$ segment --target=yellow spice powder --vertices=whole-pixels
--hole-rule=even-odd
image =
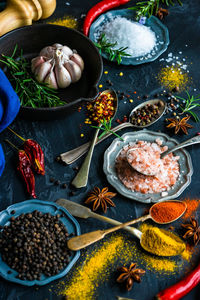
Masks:
[[[78,23],[76,19],[72,16],[63,16],[65,17],[54,20],[51,20],[47,22],[48,24],[59,25],[75,29],[79,28],[78,27]]]
[[[161,69],[160,73],[158,75],[158,79],[161,85],[170,90],[172,90],[177,87],[181,90],[185,89],[185,88],[190,82],[190,80],[188,74],[186,73],[177,66],[168,66],[170,67],[165,67]]]

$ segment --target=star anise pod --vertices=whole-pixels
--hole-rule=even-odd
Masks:
[[[186,228],[187,230],[183,237],[183,238],[187,239],[188,238],[193,237],[193,241],[196,246],[199,243],[200,239],[200,225],[199,227],[198,222],[195,218],[191,217],[190,219],[190,223],[188,224],[182,224],[182,227]]]
[[[126,284],[126,288],[129,292],[130,291],[133,285],[134,281],[135,281],[139,283],[141,282],[141,275],[145,274],[145,271],[141,269],[137,269],[136,267],[136,263],[131,263],[129,267],[130,268],[123,266],[117,269],[121,273],[117,279],[117,282],[121,283],[125,282]]]
[[[97,187],[95,187],[89,194],[88,198],[86,199],[85,203],[88,204],[92,202],[93,202],[93,211],[95,211],[97,210],[99,206],[101,206],[105,214],[107,210],[107,204],[109,204],[114,207],[115,207],[115,205],[111,199],[112,198],[117,195],[115,194],[117,193],[108,192],[108,188],[106,187],[101,190]]]
[[[167,124],[167,128],[171,128],[175,127],[175,134],[176,134],[181,130],[186,134],[188,134],[187,129],[188,128],[192,128],[194,127],[186,122],[190,119],[190,116],[188,116],[181,119],[171,118],[169,118],[168,121],[171,122],[168,126]]]
[[[161,21],[165,16],[167,16],[169,13],[170,12],[166,9],[162,9],[164,8],[160,7],[157,12],[156,15]]]

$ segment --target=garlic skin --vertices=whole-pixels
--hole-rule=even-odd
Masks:
[[[31,69],[35,76],[37,81],[46,83],[50,87],[54,89],[62,88],[66,88],[72,83],[77,82],[81,78],[84,67],[84,62],[80,55],[76,51],[69,48],[68,46],[56,43],[51,46],[48,46],[42,49],[37,57],[33,58],[31,62]]]

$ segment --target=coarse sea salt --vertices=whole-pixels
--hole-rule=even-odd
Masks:
[[[150,53],[156,45],[156,37],[154,32],[148,27],[144,25],[134,22],[122,17],[116,17],[116,18],[105,23],[100,33],[104,33],[108,42],[113,43],[117,42],[117,45],[112,49],[116,49],[120,47],[128,47],[125,52],[133,57],[137,57],[146,55]]]

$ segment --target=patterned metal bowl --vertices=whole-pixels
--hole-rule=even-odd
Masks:
[[[138,192],[134,192],[126,188],[123,184],[119,179],[116,172],[115,165],[115,160],[117,156],[123,147],[131,142],[135,142],[139,140],[142,140],[150,142],[154,142],[158,138],[170,149],[176,145],[179,144],[176,140],[171,138],[167,135],[163,133],[155,132],[144,129],[137,132],[124,133],[126,134],[122,135],[123,141],[118,138],[114,140],[105,152],[104,157],[104,162],[103,169],[105,173],[110,184],[122,195],[133,200],[146,203],[157,202],[170,199],[174,199],[178,197],[187,187],[190,183],[193,172],[192,162],[189,153],[185,150],[181,149],[174,152],[175,155],[180,156],[179,162],[180,170],[180,175],[176,183],[167,193],[167,195],[162,195],[162,193],[144,194]]]

